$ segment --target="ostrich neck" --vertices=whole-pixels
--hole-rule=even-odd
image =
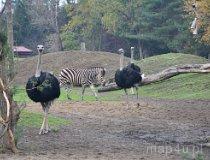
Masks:
[[[124,59],[124,55],[125,54],[121,53],[120,60],[120,70],[124,69],[123,68]]]
[[[135,52],[131,51],[131,56],[130,63],[134,63],[134,53]]]
[[[41,52],[39,52],[37,65],[35,77],[40,77],[41,73],[41,68],[40,70],[41,66]]]

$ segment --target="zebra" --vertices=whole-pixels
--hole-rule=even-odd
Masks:
[[[60,82],[60,86],[64,86],[66,91],[67,91],[67,98],[70,99],[71,99],[69,95],[70,92],[74,85],[75,86],[82,86],[82,93],[81,98],[83,101],[83,98],[85,90],[86,87],[90,86],[91,90],[93,93],[97,101],[98,99],[98,97],[95,88],[95,86],[100,85],[104,85],[105,83],[105,78],[106,69],[102,67],[93,67],[89,68],[83,69],[70,68],[66,68],[61,70],[59,77]]]

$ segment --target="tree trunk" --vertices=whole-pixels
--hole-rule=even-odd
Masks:
[[[138,40],[138,44],[139,52],[139,58],[140,60],[144,58],[143,51],[142,42],[141,44],[140,40]]]
[[[53,21],[52,23],[54,24],[55,34],[55,42],[56,40],[55,44],[56,44],[55,48],[56,50],[54,51],[60,51],[64,48],[62,46],[62,42],[61,40],[59,28],[58,23],[58,12],[59,0],[54,0],[50,3],[54,3],[52,4],[53,10],[52,8],[53,12],[52,14],[54,15]]]
[[[14,77],[14,59],[13,46],[14,42],[13,35],[13,21],[12,6],[12,0],[6,0],[8,1],[7,4],[7,31],[8,43],[10,48],[10,52],[8,57],[9,69],[8,73],[9,77],[8,76],[10,82]]]
[[[149,75],[143,78],[141,84],[142,85],[150,84],[156,82],[171,78],[171,77],[175,76],[179,74],[190,73],[210,73],[210,63],[206,63],[208,64],[192,64],[180,66],[177,66],[171,67],[162,71],[158,73]],[[98,92],[104,92],[117,90],[121,89],[115,84],[117,83],[112,83],[104,87],[100,88],[99,88]]]
[[[9,91],[6,74],[5,70],[6,66],[5,59],[5,53],[3,53],[3,48],[4,46],[2,42],[0,40],[0,52],[1,50],[0,59],[0,103],[0,124],[2,125],[2,129],[0,135],[3,141],[2,142],[4,148],[6,148],[10,149],[15,153],[19,152],[18,151],[15,144],[14,133],[17,122],[18,121],[20,112],[18,110],[17,104],[13,102],[11,92]]]

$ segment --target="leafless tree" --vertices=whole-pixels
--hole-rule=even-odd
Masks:
[[[14,78],[14,59],[13,46],[14,42],[13,33],[13,21],[12,0],[7,0],[6,7],[7,23],[7,34],[8,42],[10,49],[10,53],[8,57],[9,67],[9,77],[8,77],[10,81]]]

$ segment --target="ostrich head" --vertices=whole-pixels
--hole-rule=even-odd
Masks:
[[[134,47],[131,47],[131,52],[134,52]]]
[[[124,54],[124,49],[120,48],[118,51],[120,54]]]
[[[37,45],[37,49],[39,53],[43,53],[44,49],[44,46],[42,45]]]

